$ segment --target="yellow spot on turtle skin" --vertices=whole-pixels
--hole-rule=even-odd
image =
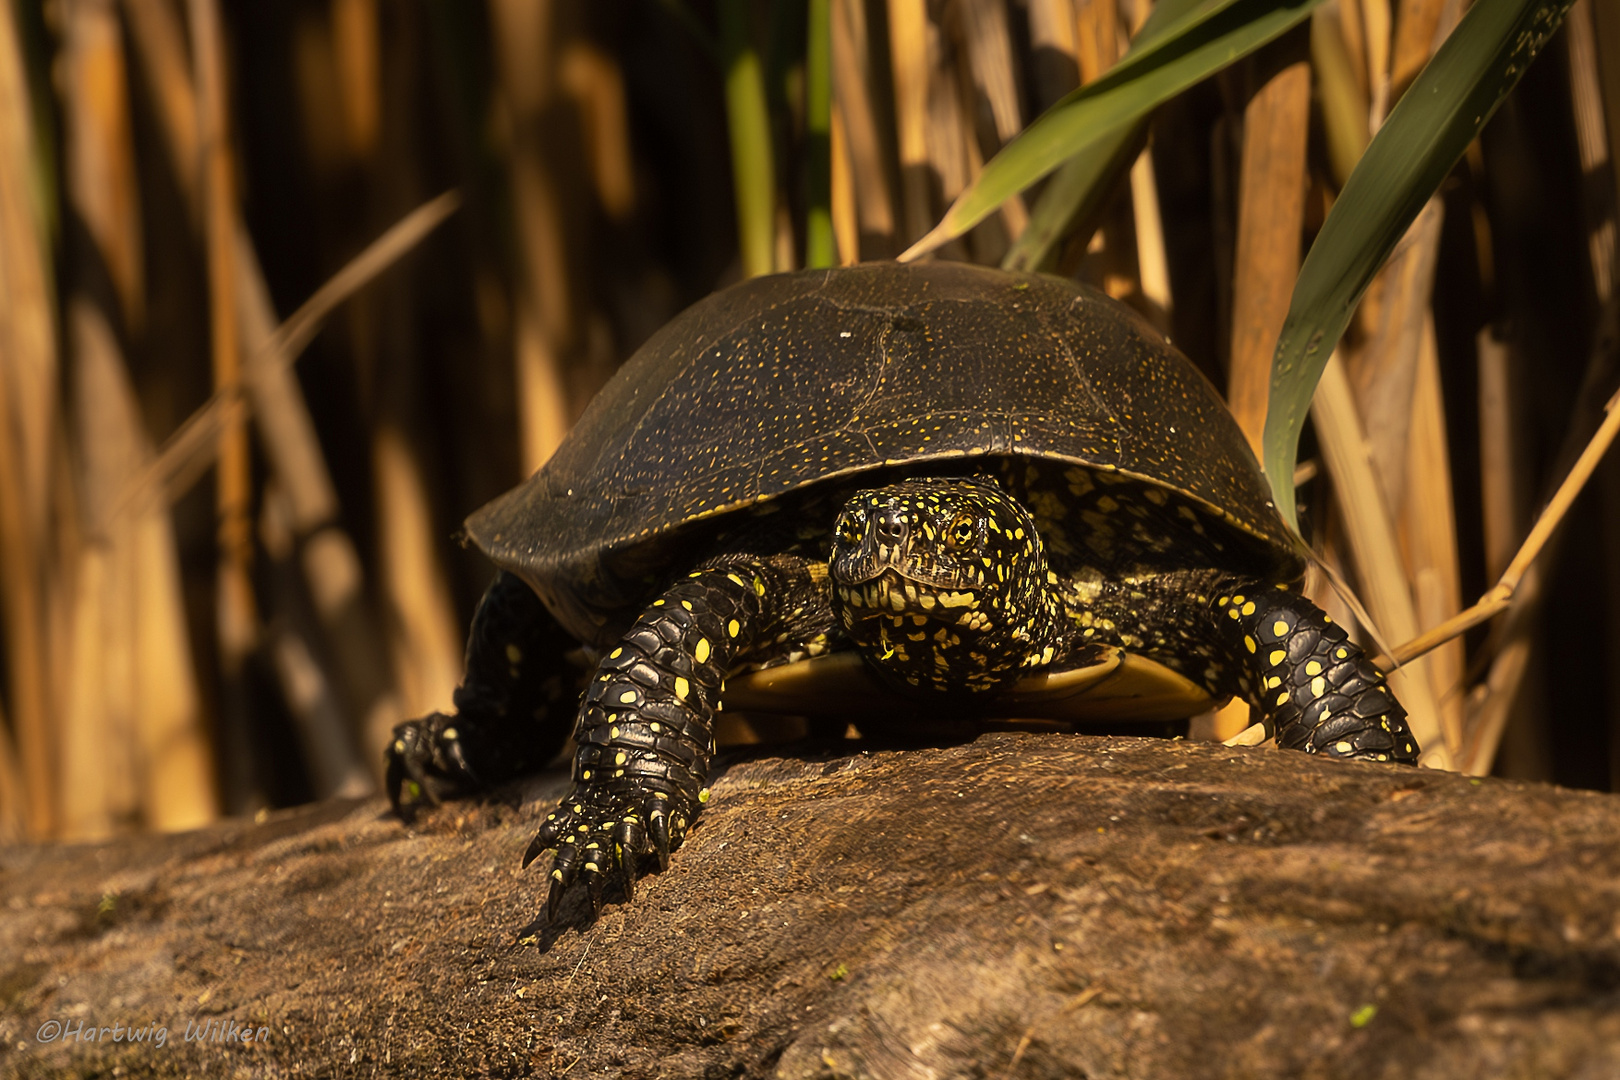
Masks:
[[[1245,635],[1244,642],[1247,649],[1251,654],[1257,653],[1257,644],[1253,636]]]
[[[1335,657],[1342,660],[1346,658],[1348,654],[1347,649],[1341,647],[1335,651]]]
[[[698,796],[698,800],[700,804],[705,804],[710,800],[711,794],[710,789],[706,787],[700,789]]]
[[[729,621],[727,629],[729,637],[737,637],[740,631],[740,625],[737,619],[733,619]]]
[[[710,646],[706,638],[700,638],[695,648],[694,653],[695,659],[700,664],[706,662],[710,654]]]
[[[1281,691],[1276,700],[1276,705],[1279,706],[1286,704],[1290,698],[1288,691]]]
[[[1252,616],[1256,610],[1256,605],[1251,600],[1243,605],[1242,609],[1242,614],[1245,616]]]
[[[688,680],[683,677],[677,677],[675,681],[675,691],[677,696],[684,700],[688,695],[690,688]]]
[[[522,659],[522,653],[520,648],[513,644],[507,644],[505,648],[505,655],[510,664],[516,665],[520,663]]]
[[[393,745],[393,749],[396,754],[404,754],[406,747],[403,740],[396,740]]]
[[[1224,608],[1229,602],[1229,598],[1225,596],[1221,596],[1217,601],[1217,605]]]
[[[1324,613],[1322,616],[1323,622],[1326,623],[1331,624],[1333,621],[1330,616]]]
[[[766,588],[761,578],[755,577],[753,584],[755,592],[759,596],[765,596]]]
[[[581,780],[589,780],[592,774],[590,770],[582,770],[581,775]]]
[[[746,587],[744,580],[734,573],[728,573],[726,578],[739,586]]]
[[[663,607],[666,603],[666,599],[661,598],[654,601],[652,605],[654,607]]]
[[[1335,743],[1334,748],[1337,753],[1348,755],[1353,752],[1354,748],[1352,744],[1347,741],[1342,740]]]
[[[554,869],[551,874],[551,877],[555,880],[560,881],[564,878],[561,870]]]
[[[624,651],[622,646],[617,648],[609,655],[609,659],[617,659],[622,655]]]
[[[1236,595],[1232,597],[1232,603],[1239,606],[1245,603],[1245,597],[1241,595]]]
[[[622,704],[631,704],[636,701],[637,695],[635,691],[626,691],[621,694],[619,699]]]
[[[1273,634],[1279,638],[1287,635],[1289,629],[1288,622],[1281,620],[1276,620],[1272,627]]]
[[[692,605],[689,601],[683,600],[680,603],[682,608],[689,612],[693,610]]]
[[[1318,676],[1311,681],[1311,691],[1314,697],[1321,697],[1325,692],[1326,685],[1324,677]]]
[[[1241,613],[1237,608],[1233,608],[1228,611],[1229,616],[1234,620],[1237,620],[1241,618]]]
[[[621,751],[615,755],[614,762],[615,766],[624,766],[627,761],[627,756],[625,752]]]
[[[1269,664],[1273,666],[1280,664],[1286,657],[1286,651],[1279,649],[1271,652],[1268,657]]]
[[[609,734],[611,739],[616,739],[620,737],[621,733],[621,729],[616,726],[611,726]]]
[[[1308,662],[1305,669],[1308,676],[1315,676],[1322,673],[1322,665],[1317,661],[1313,660]]]
[[[1274,689],[1281,685],[1281,681],[1280,677],[1273,676],[1266,679],[1266,687],[1269,689]]]

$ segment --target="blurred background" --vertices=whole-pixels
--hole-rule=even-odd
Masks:
[[[593,393],[653,331],[692,301],[752,273],[893,257],[930,229],[991,156],[1045,108],[1114,64],[1151,11],[1151,0],[295,0],[272,4],[179,0],[4,0],[0,34],[0,838],[90,839],[375,790],[391,725],[450,703],[470,614],[493,569],[455,539],[462,517],[541,466]],[[1391,645],[1451,615],[1495,582],[1617,386],[1613,140],[1620,115],[1620,10],[1583,0],[1424,212],[1370,293],[1341,351],[1378,483],[1369,495],[1331,474],[1308,429],[1299,476],[1305,533],[1352,584],[1396,580],[1395,597],[1369,604]],[[935,255],[1075,275],[1140,309],[1225,390],[1252,438],[1263,415],[1265,374],[1299,262],[1362,148],[1466,6],[1461,0],[1330,0],[1292,31],[1169,103],[1109,167],[1106,197],[1054,216],[1038,186]],[[1506,615],[1409,668],[1408,701],[1444,733],[1458,768],[1613,791],[1620,782],[1620,462],[1606,463]],[[1344,525],[1385,513],[1399,542],[1380,571]],[[1214,716],[1202,730],[1227,736],[1245,721]],[[1320,603],[1353,622],[1331,590],[1312,582]]]

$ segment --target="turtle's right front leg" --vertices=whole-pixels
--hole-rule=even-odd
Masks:
[[[639,857],[651,851],[663,867],[705,803],[715,717],[725,675],[742,655],[777,631],[784,598],[803,593],[806,575],[781,561],[740,558],[693,572],[670,586],[601,661],[587,689],[575,731],[577,746],[571,791],[543,823],[524,856],[525,867],[547,849],[556,848],[547,905],[547,920],[553,918],[569,886],[583,874],[594,907],[599,908],[608,870],[618,868],[627,894],[632,896]]]

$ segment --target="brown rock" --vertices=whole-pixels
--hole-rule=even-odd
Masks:
[[[563,927],[518,941],[542,907],[544,873],[517,869],[537,817],[565,782],[549,776],[516,800],[446,806],[408,831],[376,802],[325,805],[187,834],[91,846],[0,849],[0,1072],[10,1075],[245,1076],[896,1077],[1564,1077],[1587,1080],[1620,1076],[1620,801],[1610,796],[1248,749],[1146,740],[995,734],[963,746],[824,759],[767,758],[736,765],[714,784],[714,800],[667,872],[643,879],[635,903],[611,902],[593,924],[579,896],[564,908]],[[166,1027],[166,1044],[130,1043],[128,1027]],[[186,1041],[214,1020],[234,1041]],[[42,1045],[39,1030],[53,1020],[72,1033]]]

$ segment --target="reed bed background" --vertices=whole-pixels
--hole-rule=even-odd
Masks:
[[[89,839],[374,790],[391,725],[449,703],[468,617],[492,569],[454,540],[461,517],[540,466],[615,366],[683,306],[744,275],[897,256],[923,236],[1031,118],[1117,64],[1152,13],[1152,0],[486,0],[321,0],[224,6],[213,0],[14,0],[0,7],[0,701],[0,838]],[[1393,647],[1446,620],[1497,580],[1619,385],[1613,145],[1620,120],[1620,8],[1583,0],[1425,208],[1368,292],[1318,391],[1297,474],[1303,530]],[[1222,386],[1259,451],[1272,361],[1301,259],[1369,140],[1468,6],[1458,0],[1328,0],[1301,23],[1020,195],[930,256],[1068,273],[1134,305]],[[1620,786],[1620,461],[1606,461],[1502,616],[1405,667],[1397,677],[1435,765],[1611,790]],[[1234,708],[1194,722],[1196,735],[1230,738],[1248,722]],[[1319,572],[1309,587],[1342,622],[1357,618]],[[1079,204],[1051,194],[1103,176]]]

